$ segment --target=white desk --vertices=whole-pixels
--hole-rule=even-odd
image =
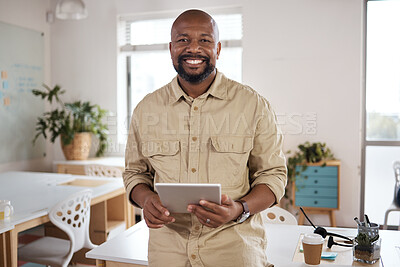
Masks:
[[[125,163],[125,157],[104,157],[102,158],[93,158],[86,160],[71,160],[57,161],[53,162],[56,168],[57,173],[66,173],[71,174],[84,175],[85,171],[84,169],[86,165],[91,165],[93,164],[98,165],[109,166],[118,168],[122,171],[124,171]]]
[[[110,266],[117,267],[140,266],[147,265],[148,229],[144,221],[142,221],[114,238],[86,253],[86,257],[96,259],[97,266]],[[269,262],[273,263],[276,267],[293,266],[307,266],[302,262],[293,262],[293,259],[299,239],[300,234],[305,233],[311,233],[313,230],[311,226],[286,225],[276,224],[267,224],[268,245],[267,252]],[[381,256],[385,267],[396,267],[400,266],[400,258],[399,254],[396,250],[395,246],[400,244],[400,231],[395,231],[381,230],[380,234],[382,238]],[[354,236],[357,230],[348,228],[326,228],[330,231],[349,236]],[[320,266],[347,266],[381,266],[379,262],[373,265],[365,265],[356,262],[352,263],[350,258],[350,265],[338,265],[333,262],[323,261]],[[337,247],[337,250],[350,250],[353,248],[341,248]]]
[[[97,266],[102,266],[98,264],[101,260],[109,262],[109,261],[117,263],[126,263],[131,264],[128,266],[139,266],[148,265],[147,252],[148,254],[148,245],[149,231],[147,225],[143,219],[142,221],[133,226],[122,233],[118,235],[114,238],[104,243],[98,247],[86,253],[86,257],[98,260]]]
[[[105,206],[106,201],[111,200],[120,204],[122,212],[120,220],[124,223],[123,214],[126,201],[125,192],[122,179],[114,179],[72,175],[66,174],[23,172],[8,172],[0,174],[0,198],[10,200],[14,208],[14,212],[12,216],[5,221],[0,221],[0,229],[7,230],[0,234],[0,243],[1,253],[0,266],[17,267],[18,233],[27,229],[49,222],[48,213],[49,209],[56,203],[67,197],[71,194],[82,190],[88,188],[93,190],[91,205],[97,212],[97,217],[101,211],[98,206]],[[107,215],[103,213],[103,218]],[[103,209],[107,212],[106,208]],[[91,234],[92,242],[93,238]]]
[[[0,234],[1,234],[10,230],[14,229],[14,225],[5,223],[6,222],[2,221],[2,226],[0,228]]]

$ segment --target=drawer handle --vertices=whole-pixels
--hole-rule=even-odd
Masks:
[[[316,190],[315,189],[314,194],[318,194],[318,190]]]
[[[317,184],[318,182],[318,180],[314,180],[314,183]]]
[[[317,173],[318,171],[318,169],[316,169],[315,168],[314,173]]]
[[[317,202],[315,199],[314,204],[318,204],[318,200]]]

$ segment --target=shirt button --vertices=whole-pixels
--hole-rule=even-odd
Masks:
[[[194,110],[197,111],[198,109],[197,105],[196,107],[195,105]]]
[[[190,170],[194,173],[197,171],[195,170],[197,169],[193,168]]]
[[[192,137],[192,140],[195,141],[197,140],[197,137]]]
[[[200,230],[200,226],[195,226],[195,230],[197,231]]]
[[[191,257],[194,261],[196,259],[196,255],[192,254]]]

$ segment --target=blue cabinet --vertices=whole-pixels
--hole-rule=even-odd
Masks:
[[[306,169],[302,171],[302,166],[297,166],[296,171],[300,173],[297,175],[294,190],[294,202],[295,206],[304,208],[307,213],[321,213],[330,215],[331,226],[335,226],[336,224],[333,211],[339,209],[340,197],[339,193],[340,171],[340,161],[327,161],[325,167],[323,163],[307,165]],[[301,213],[299,220],[299,224],[302,224],[304,219]]]

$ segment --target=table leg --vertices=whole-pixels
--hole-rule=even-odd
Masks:
[[[99,267],[105,267],[106,265],[104,260],[101,260],[97,259],[96,262],[96,266]]]
[[[331,227],[336,227],[336,219],[335,215],[334,210],[330,210],[329,214],[330,218],[330,221]]]
[[[0,267],[17,267],[18,256],[17,252],[18,246],[18,241],[17,237],[18,233],[14,230],[10,230],[0,235],[0,246],[1,252],[0,257],[1,255],[0,262]]]
[[[298,221],[298,225],[303,225],[304,223],[305,217],[303,213],[300,213]]]
[[[314,214],[322,214],[327,215],[329,216],[330,224],[331,227],[336,227],[336,219],[335,215],[334,210],[320,209],[308,209],[304,208],[304,212],[305,211],[307,215]],[[300,212],[299,215],[298,224],[303,226],[305,218],[304,214]]]
[[[6,261],[6,257],[7,253],[6,248],[6,244],[5,233],[1,233],[3,234],[0,234],[0,267],[5,267],[7,262]]]
[[[17,267],[18,259],[18,233],[14,228],[6,233],[6,245],[8,248],[9,254],[8,252],[7,258],[7,262],[10,264],[6,266],[15,267]]]

